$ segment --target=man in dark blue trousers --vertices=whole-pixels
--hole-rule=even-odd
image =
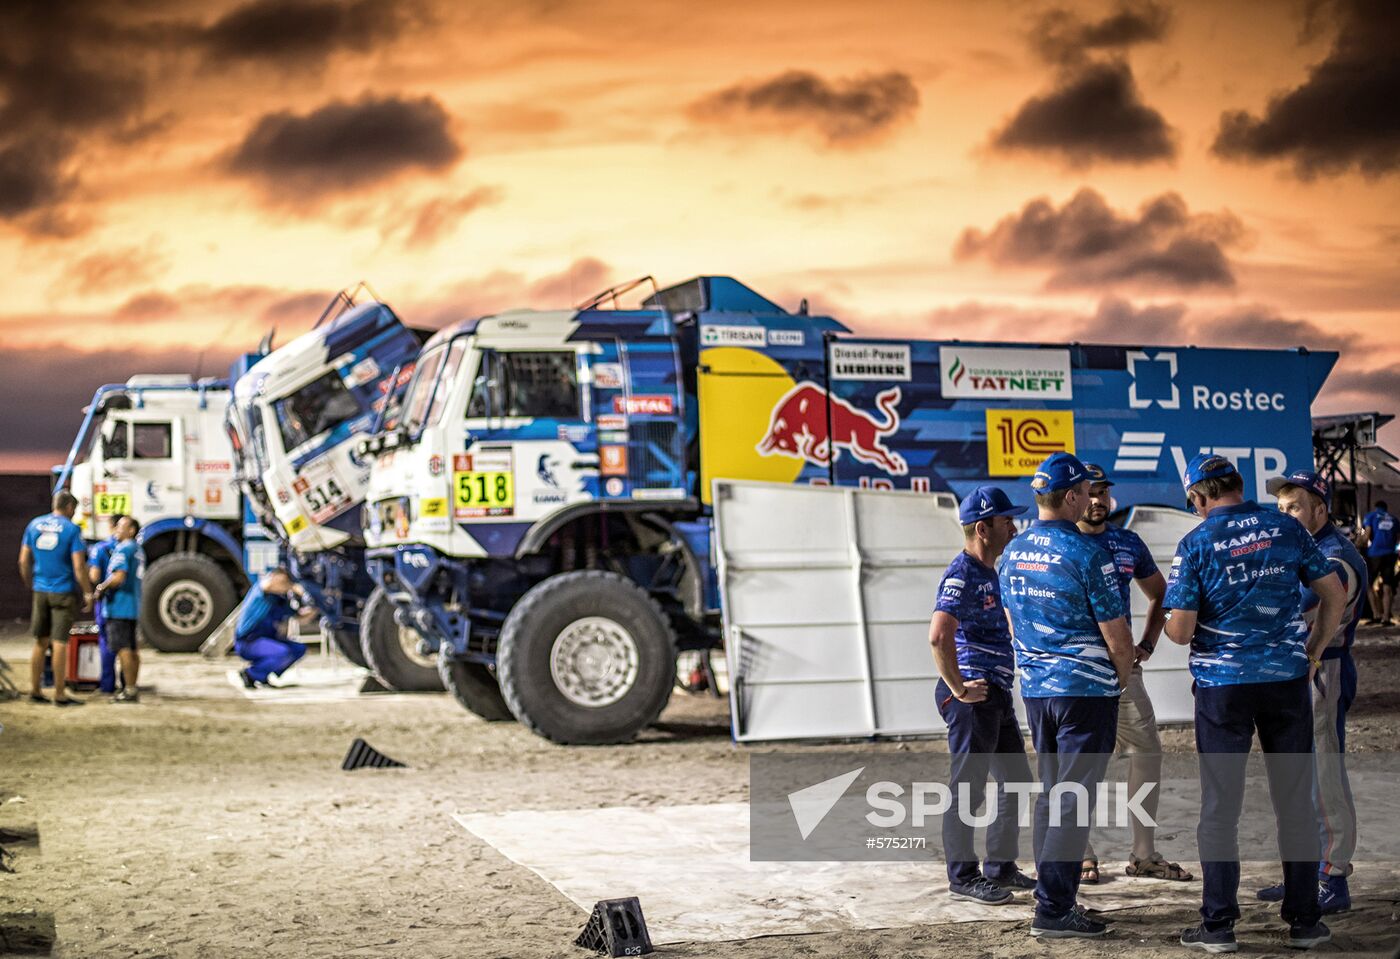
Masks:
[[[98,629],[100,664],[99,690],[104,693],[116,692],[116,653],[111,649],[107,636],[105,603],[96,603],[94,607],[94,617]],[[118,541],[116,530],[123,517],[120,513],[110,517],[112,535],[88,548],[88,562],[90,585],[94,588],[106,578],[111,557]]]
[[[1322,663],[1321,654],[1336,634],[1346,600],[1345,589],[1311,535],[1297,520],[1243,498],[1243,479],[1227,458],[1202,452],[1189,462],[1183,479],[1189,504],[1204,520],[1178,544],[1163,606],[1171,611],[1165,632],[1174,643],[1191,646],[1190,667],[1194,681],[1196,741],[1201,775],[1202,812],[1197,837],[1203,872],[1202,924],[1182,932],[1182,945],[1212,953],[1238,951],[1233,927],[1240,914],[1237,897],[1240,878],[1238,824],[1243,806],[1248,757],[1256,729],[1265,761],[1271,799],[1277,819],[1284,880],[1281,914],[1290,927],[1288,946],[1307,949],[1330,940],[1330,932],[1320,919],[1317,873],[1320,850],[1314,792],[1312,701],[1308,685]],[[1309,586],[1319,600],[1311,631],[1301,609],[1300,583]]]
[[[294,588],[294,583],[287,571],[279,568],[269,571],[252,588],[245,599],[235,626],[235,652],[251,664],[240,673],[245,687],[252,688],[258,685],[268,685],[271,676],[282,674],[305,655],[306,645],[285,638],[284,627],[294,613],[290,596]]]
[[[1035,807],[1036,909],[1030,934],[1042,938],[1100,937],[1108,926],[1086,915],[1076,900],[1096,792],[1115,744],[1121,691],[1127,686],[1134,659],[1133,640],[1123,606],[1114,559],[1077,529],[1089,505],[1090,473],[1072,453],[1054,453],[1041,465],[1032,481],[1039,518],[1009,544],[1000,571],[1002,594],[1008,611],[1022,693],[1037,757],[1042,790]],[[1058,813],[1051,825],[1052,801]]]
[[[1002,489],[986,486],[975,489],[960,504],[959,518],[964,530],[965,546],[950,563],[940,584],[930,625],[930,642],[940,679],[936,687],[936,703],[947,726],[953,806],[943,815],[942,836],[952,897],[996,906],[1013,901],[1012,889],[1032,889],[1035,883],[1017,868],[1019,830],[1016,806],[1004,794],[987,829],[987,858],[980,871],[973,843],[973,828],[962,815],[974,816],[985,800],[988,774],[999,783],[1032,781],[1011,691],[1015,676],[1012,645],[995,566],[1006,545],[1017,533],[1012,518],[1027,510],[1013,505]],[[964,809],[959,790],[966,790],[967,803]]]

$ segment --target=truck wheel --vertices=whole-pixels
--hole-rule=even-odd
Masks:
[[[488,722],[514,721],[515,717],[505,703],[495,674],[484,664],[457,659],[450,656],[450,647],[444,646],[439,649],[438,669],[444,688],[468,711]]]
[[[369,668],[364,656],[359,630],[337,629],[332,632],[333,641],[337,650],[352,664],[361,668]]]
[[[393,604],[381,588],[375,587],[361,612],[360,635],[363,662],[386,686],[399,691],[441,691],[443,687],[434,656],[419,653],[417,647],[421,636],[415,629],[400,626],[395,620]]]
[[[504,699],[517,719],[543,737],[561,744],[605,744],[629,741],[658,717],[668,700],[675,682],[676,656],[675,637],[664,613],[643,589],[616,573],[580,571],[557,575],[533,587],[513,608],[501,629],[496,670]]]
[[[181,552],[166,555],[153,563],[143,579],[140,624],[142,636],[154,648],[163,652],[194,652],[225,619],[238,603],[238,597],[234,585],[222,567],[210,557],[197,553]]]

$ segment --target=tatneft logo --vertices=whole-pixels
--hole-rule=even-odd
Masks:
[[[1059,782],[1049,788],[1050,826],[1062,826],[1064,798],[1073,797],[1074,826],[1129,826],[1133,821],[1155,829],[1157,823],[1142,804],[1159,785],[1156,781],[1144,783],[1130,796],[1128,783],[1103,781],[1095,785],[1095,802],[1091,810],[1089,786],[1076,782]],[[870,810],[863,817],[870,826],[893,829],[907,824],[922,828],[928,819],[941,816],[953,809],[954,788],[940,781],[901,783],[884,780],[873,783],[865,790],[865,801]],[[808,839],[866,769],[861,767],[787,794],[788,804],[803,841]],[[990,826],[997,814],[999,792],[1017,799],[1018,821],[1022,827],[1030,825],[1032,799],[1046,790],[1041,782],[990,782],[986,788],[986,802],[980,815],[971,802],[971,783],[957,784],[957,815],[964,824],[974,828]]]
[[[1068,350],[1054,349],[1011,349],[940,346],[939,357],[942,396],[949,398],[1024,398],[1048,400],[1072,400],[1071,362]]]
[[[1181,391],[1176,381],[1179,369],[1177,353],[1170,351],[1147,352],[1143,351],[1126,351],[1126,368],[1130,378],[1128,403],[1131,409],[1146,409],[1155,406],[1168,410],[1181,409]],[[1286,393],[1276,390],[1247,388],[1235,390],[1218,390],[1203,384],[1191,384],[1190,389],[1191,409],[1208,411],[1248,411],[1269,412],[1286,410]]]

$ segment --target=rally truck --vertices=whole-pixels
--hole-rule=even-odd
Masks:
[[[252,509],[277,543],[282,562],[320,611],[323,630],[350,661],[371,668],[388,686],[403,690],[442,689],[433,657],[419,653],[419,633],[395,623],[392,607],[378,594],[365,566],[360,516],[369,477],[369,463],[358,453],[357,440],[369,428],[393,393],[411,374],[422,338],[406,327],[390,307],[378,300],[356,303],[358,290],[336,296],[310,331],[257,358],[236,379],[228,412],[228,434],[235,451],[239,477]]]
[[[619,297],[640,283],[610,290],[572,310],[507,312],[448,325],[423,345],[398,424],[363,442],[373,461],[363,523],[370,571],[403,625],[415,627],[436,650],[443,683],[466,708],[488,720],[516,719],[550,740],[567,744],[627,741],[658,716],[672,692],[678,651],[721,647],[720,589],[711,556],[713,483],[723,479],[913,491],[957,497],[986,482],[1021,489],[1047,454],[1065,449],[1111,470],[1119,508],[1151,503],[1181,509],[1183,466],[1199,450],[1212,449],[1238,462],[1249,494],[1266,500],[1265,478],[1312,462],[1310,404],[1336,361],[1336,353],[1083,345],[1031,345],[858,338],[834,318],[790,312],[730,277],[701,277],[652,293],[638,309],[619,309]]]
[[[56,469],[55,489],[68,488],[80,501],[75,520],[89,541],[110,536],[113,516],[127,513],[142,522],[140,539],[147,561],[139,623],[143,638],[159,651],[194,651],[235,606],[249,583],[244,564],[262,562],[257,525],[249,522],[236,479],[234,453],[222,424],[230,395],[227,381],[165,374],[132,376],[125,384],[104,385],[96,391],[64,465]]]

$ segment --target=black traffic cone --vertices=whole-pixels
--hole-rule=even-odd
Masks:
[[[379,752],[371,746],[362,738],[356,738],[352,744],[342,764],[342,770],[347,771],[368,767],[373,768],[407,768],[407,764],[388,757]]]
[[[596,903],[587,924],[575,941],[576,945],[610,957],[637,956],[653,953],[653,949],[639,902],[636,897],[605,900]]]

